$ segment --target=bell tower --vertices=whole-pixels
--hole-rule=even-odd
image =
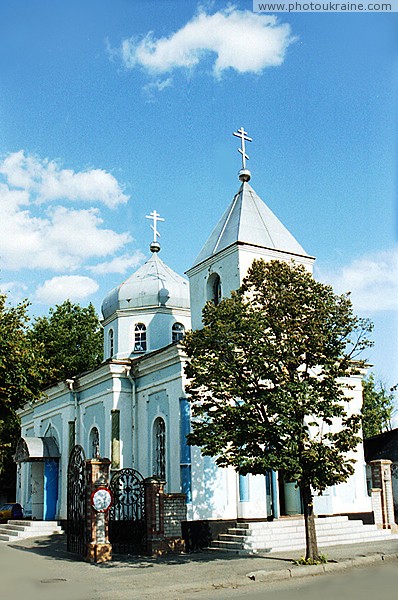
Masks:
[[[197,329],[202,326],[202,311],[206,302],[210,300],[217,303],[224,297],[228,297],[232,291],[238,289],[254,259],[293,261],[304,266],[312,272],[314,257],[309,256],[299,243],[261,199],[250,185],[251,173],[247,168],[246,162],[249,158],[246,152],[245,142],[253,141],[242,127],[232,135],[241,138],[241,146],[238,150],[242,158],[242,167],[239,172],[240,188],[213,230],[191,268],[187,272],[190,284],[190,296],[192,328]]]

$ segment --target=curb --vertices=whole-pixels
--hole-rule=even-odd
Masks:
[[[292,578],[298,578],[309,577],[324,574],[341,572],[354,567],[364,566],[377,563],[394,561],[398,560],[398,553],[390,554],[378,554],[367,556],[361,556],[353,559],[349,559],[338,562],[334,562],[318,565],[299,565],[289,568],[269,571],[261,570],[248,573],[246,577],[253,581],[261,582],[286,580]]]

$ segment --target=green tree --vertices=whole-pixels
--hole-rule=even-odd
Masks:
[[[36,318],[30,332],[30,338],[34,343],[43,345],[45,358],[48,368],[47,376],[44,383],[46,387],[60,380],[64,380],[96,367],[101,363],[103,351],[103,331],[94,307],[91,303],[85,308],[66,300],[62,304],[50,309],[49,315]]]
[[[331,287],[315,281],[305,268],[278,261],[264,262],[255,260],[240,289],[217,305],[207,303],[203,312],[204,329],[186,333],[185,346],[189,360],[185,371],[190,381],[187,389],[192,405],[193,420],[189,443],[201,447],[203,454],[213,456],[220,467],[232,466],[240,473],[265,474],[267,470],[283,470],[289,481],[295,481],[300,489],[304,512],[306,535],[306,559],[319,560],[313,508],[313,492],[321,493],[329,486],[345,481],[353,472],[353,460],[346,455],[359,444],[360,415],[351,414],[341,379],[357,372],[359,364],[353,362],[361,351],[370,345],[367,336],[371,329],[370,322],[358,319],[353,313],[348,295],[336,296]]]
[[[29,319],[27,311],[29,304],[27,300],[14,307],[7,304],[7,299],[5,295],[0,295],[0,468],[1,486],[6,487],[5,480],[14,481],[15,468],[12,457],[19,434],[19,419],[16,411],[26,403],[36,401],[40,396],[45,374],[45,367],[41,346],[33,343],[28,334]]]
[[[392,391],[388,392],[386,386],[381,382],[376,383],[373,372],[368,377],[363,380],[363,395],[362,418],[362,424],[363,436],[365,439],[382,433],[392,428],[391,420],[395,412],[395,408],[394,395]]]

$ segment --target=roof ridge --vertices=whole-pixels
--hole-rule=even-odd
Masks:
[[[263,201],[249,183],[243,182],[236,194],[213,229],[195,260],[191,268],[195,267],[214,255],[218,254],[226,248],[236,243],[241,242],[264,248],[277,250],[289,254],[311,258],[301,245],[274,213]]]
[[[228,223],[233,212],[239,197],[243,192],[243,183],[241,187],[239,190],[235,195],[231,204],[231,208],[226,218],[223,226],[219,235],[216,243],[214,247],[213,253],[216,253],[217,249],[218,246],[221,240]],[[238,229],[239,231],[239,227],[238,225]]]

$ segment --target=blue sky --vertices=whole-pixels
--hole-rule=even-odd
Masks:
[[[397,14],[305,14],[253,15],[250,2],[219,2],[112,0],[1,0],[0,15],[0,285],[13,303],[27,296],[32,302],[32,314],[39,315],[67,297],[84,305],[91,300],[99,311],[104,294],[130,275],[149,253],[150,231],[146,215],[155,208],[166,220],[160,227],[163,259],[180,274],[189,268],[218,219],[237,190],[240,159],[232,132],[243,125],[254,140],[248,149],[253,188],[316,260],[315,276],[332,284],[337,292],[351,291],[356,312],[375,321],[375,347],[368,355],[377,376],[391,386],[398,381],[398,272],[396,193],[397,135]]]

